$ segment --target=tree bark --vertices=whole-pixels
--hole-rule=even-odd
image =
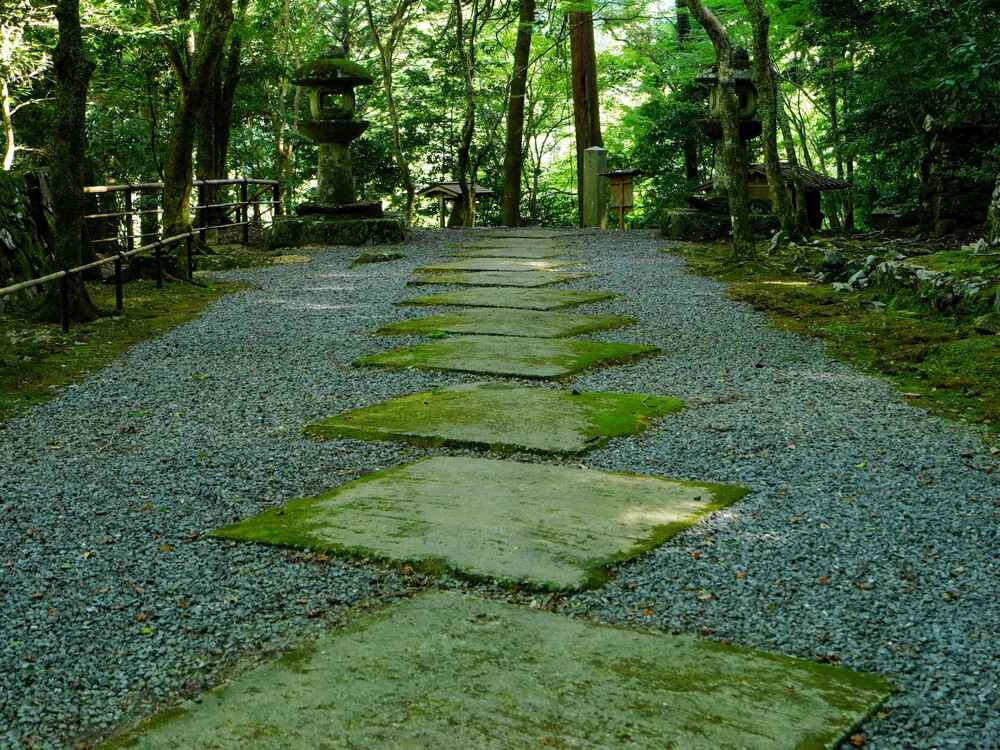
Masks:
[[[809,233],[812,228],[808,216],[806,201],[806,194],[799,173],[800,166],[796,152],[794,138],[789,121],[789,116],[785,108],[783,99],[779,96],[775,101],[778,122],[781,128],[788,163],[794,176],[790,182],[795,194],[794,216],[796,225],[800,233]],[[803,151],[807,154],[807,145],[803,142]]]
[[[1000,246],[1000,173],[998,173],[996,180],[994,189],[988,211],[985,229],[985,235],[986,239],[991,245]]]
[[[406,197],[405,218],[408,226],[413,224],[416,192],[409,161],[403,149],[400,119],[394,90],[393,72],[396,49],[410,19],[410,13],[417,0],[398,0],[387,22],[377,23],[374,14],[371,0],[365,0],[365,8],[369,22],[369,29],[378,48],[383,85],[392,133],[393,154]],[[388,28],[388,34],[381,33],[380,28]]]
[[[720,162],[726,177],[726,188],[732,225],[734,253],[737,258],[748,258],[754,256],[755,248],[750,224],[747,179],[746,152],[739,133],[739,118],[735,86],[734,50],[728,35],[716,16],[707,8],[702,0],[688,0],[688,7],[712,40],[716,55],[718,83],[720,90],[722,140]]]
[[[168,51],[172,58],[180,89],[176,104],[172,131],[168,146],[164,172],[163,207],[164,235],[171,236],[191,230],[190,203],[193,176],[192,161],[198,119],[206,100],[206,95],[222,58],[226,39],[233,22],[232,0],[204,0],[199,10],[193,54],[188,48],[182,50],[171,45]]]
[[[699,158],[698,139],[696,133],[696,127],[693,123],[688,134],[683,140],[683,158],[685,179],[693,186],[699,179]],[[677,15],[676,24],[678,45],[683,48],[690,36],[690,16],[688,12],[687,0],[676,0],[676,9]]]
[[[601,129],[595,45],[592,10],[568,12],[571,59],[571,71],[576,142],[577,188],[579,224],[583,225],[584,181],[584,153],[588,148],[604,146]]]
[[[12,168],[16,149],[15,136],[12,119],[12,103],[7,80],[1,80],[0,85],[0,122],[4,130],[4,143],[2,163],[2,169],[9,172]]]
[[[750,17],[753,39],[753,79],[758,92],[758,105],[763,127],[762,137],[765,166],[773,212],[779,219],[782,231],[788,236],[797,236],[798,232],[781,166],[777,143],[778,116],[777,87],[771,64],[769,44],[770,19],[765,10],[763,0],[743,0]]]
[[[78,0],[57,0],[55,10],[58,27],[58,37],[52,60],[55,73],[54,108],[60,115],[53,120],[49,159],[49,176],[55,227],[55,245],[58,262],[64,269],[80,265],[83,258],[84,198],[83,193],[87,146],[86,131],[86,108],[89,83],[96,64],[84,53]],[[97,313],[79,274],[69,277],[69,299],[68,318],[73,321],[93,320]],[[48,319],[58,319],[61,295],[60,284],[52,284],[41,314]]]
[[[508,110],[504,165],[503,220],[506,226],[515,227],[520,225],[521,188],[524,159],[524,139],[525,99],[535,14],[535,0],[519,0],[519,23],[515,47]]]

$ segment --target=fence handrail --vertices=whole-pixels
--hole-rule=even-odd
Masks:
[[[150,182],[148,183],[140,183],[85,186],[82,191],[86,194],[97,194],[119,192],[130,190],[162,190],[165,184],[161,182]],[[280,185],[279,181],[275,180],[248,178],[228,178],[229,179],[193,180],[192,186],[197,187],[201,186],[251,184],[274,186]]]

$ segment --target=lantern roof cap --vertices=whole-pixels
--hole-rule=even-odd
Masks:
[[[361,65],[348,59],[343,49],[339,47],[332,47],[323,56],[307,62],[298,68],[293,74],[292,83],[299,86],[318,86],[335,83],[340,84],[346,84],[350,86],[373,85],[374,79],[370,73]]]

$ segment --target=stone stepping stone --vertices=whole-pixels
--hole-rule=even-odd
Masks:
[[[616,295],[606,292],[575,291],[544,289],[522,289],[502,287],[477,287],[469,289],[426,295],[404,300],[400,305],[427,306],[456,306],[542,310],[551,310],[613,299]]]
[[[613,315],[592,315],[524,310],[503,310],[496,308],[475,308],[458,312],[402,321],[384,326],[377,331],[381,334],[431,335],[440,333],[465,334],[485,334],[499,336],[551,338],[567,337],[632,325],[637,321],[633,318]]]
[[[520,451],[567,454],[578,453],[600,446],[610,438],[637,433],[646,428],[652,419],[666,416],[683,408],[683,402],[673,398],[644,394],[593,392],[518,386],[501,383],[480,383],[411,394],[327,418],[307,426],[304,431],[307,436],[321,439],[344,438],[399,441],[425,446],[472,446],[507,452]]]
[[[385,560],[431,572],[447,572],[469,579],[551,590],[571,590],[604,584],[614,564],[639,556],[696,522],[700,517],[740,500],[747,490],[734,486],[673,481],[667,479],[566,467],[462,457],[430,458],[366,476],[317,497],[296,500],[213,533],[218,537]]]
[[[482,248],[467,248],[451,254],[455,257],[474,258],[498,258],[521,259],[545,259],[563,256],[565,251],[559,248],[540,246],[526,246],[524,247]]]
[[[564,261],[539,259],[533,260],[525,259],[488,258],[472,258],[441,262],[431,266],[422,267],[415,270],[419,273],[432,272],[462,272],[466,271],[477,272],[512,272],[557,271],[580,264]]]
[[[890,695],[892,684],[878,676],[682,635],[659,634],[593,623],[458,592],[430,592],[353,618],[347,627],[330,630],[310,645],[263,664],[139,726],[114,744],[144,750],[211,747],[217,750],[311,750],[317,748],[439,748],[443,750],[522,748],[634,748],[638,750],[683,750],[833,748]]]
[[[470,336],[447,338],[419,345],[366,356],[357,360],[356,365],[398,368],[415,367],[421,369],[440,370],[536,379],[555,379],[565,377],[595,366],[617,364],[660,352],[656,346],[573,340],[501,336]]]
[[[481,272],[445,272],[419,273],[410,281],[408,285],[454,285],[477,286],[517,287],[529,288],[546,286],[589,277],[589,273],[563,273],[547,271],[501,272],[479,271]]]

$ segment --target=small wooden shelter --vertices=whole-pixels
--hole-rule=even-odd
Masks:
[[[801,183],[805,195],[807,216],[811,227],[815,229],[821,228],[823,217],[821,205],[821,192],[847,189],[851,186],[846,181],[830,177],[801,166],[794,167],[787,162],[781,162],[782,174],[788,183],[794,205],[796,197],[791,187],[795,179]],[[750,200],[771,203],[765,164],[749,164],[748,175],[748,190]],[[700,193],[712,190],[712,182],[710,181],[697,188]]]
[[[439,202],[440,227],[445,228],[447,224],[447,212],[446,203],[460,201],[462,197],[460,186],[458,182],[436,182],[418,191],[418,196],[423,197],[437,198]],[[495,197],[495,191],[478,184],[473,184],[473,205],[472,209],[473,225],[475,225],[475,203],[481,198]]]

